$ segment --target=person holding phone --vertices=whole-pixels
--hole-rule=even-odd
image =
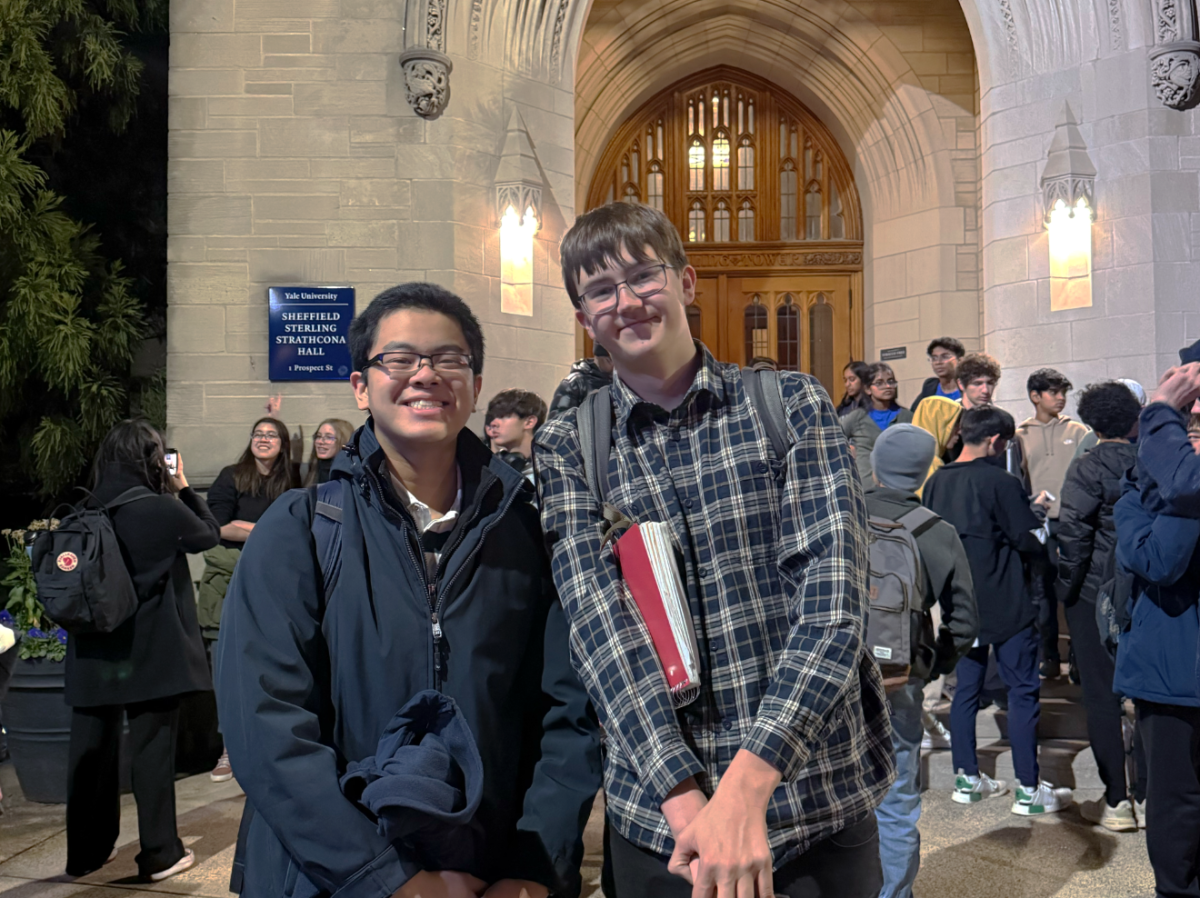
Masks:
[[[177,833],[174,784],[180,696],[211,689],[186,555],[211,549],[218,543],[219,526],[204,499],[189,487],[180,455],[175,453],[175,474],[168,473],[161,433],[145,420],[126,420],[115,426],[102,441],[92,471],[94,500],[102,506],[132,488],[143,488],[144,495],[111,510],[113,526],[140,600],[135,614],[110,633],[73,633],[68,640],[65,667],[65,700],[72,707],[67,815],[67,874],[80,877],[113,860],[120,824],[119,752],[123,712],[128,720],[128,744],[141,850],[136,859],[142,878],[157,882],[186,870],[196,863],[192,851],[185,848]]]

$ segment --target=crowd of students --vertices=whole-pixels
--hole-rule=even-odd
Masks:
[[[205,687],[207,646],[227,751],[213,778],[236,774],[247,796],[230,887],[245,896],[537,898],[579,895],[583,829],[599,788],[606,804],[604,892],[610,897],[910,896],[919,865],[920,765],[928,691],[952,691],[949,740],[957,777],[951,798],[967,807],[1011,791],[978,767],[974,722],[986,695],[1006,704],[1013,757],[1012,812],[1033,817],[1070,806],[1071,791],[1042,780],[1036,757],[1041,678],[1062,676],[1057,619],[1062,600],[1105,796],[1080,808],[1084,816],[1118,832],[1146,825],[1160,895],[1198,894],[1200,697],[1195,676],[1200,638],[1200,458],[1187,438],[1185,413],[1200,396],[1200,360],[1185,356],[1142,406],[1132,387],[1112,380],[1087,386],[1077,401],[1082,425],[1062,414],[1072,386],[1058,371],[1037,370],[1026,383],[1034,414],[1020,426],[993,402],[1001,366],[949,337],[928,346],[933,373],[910,408],[900,406],[895,371],[886,363],[847,365],[845,398],[836,406],[813,377],[719,364],[687,328],[697,277],[668,218],[644,206],[616,203],[580,216],[560,246],[564,284],[596,357],[577,364],[549,404],[519,388],[497,393],[485,413],[486,444],[466,427],[483,387],[483,328],[464,301],[435,284],[405,283],[379,294],[350,326],[351,389],[367,423],[322,422],[301,491],[285,425],[272,415],[256,421],[240,461],[222,471],[205,501],[167,469],[158,433],[124,430],[104,463],[158,492],[160,553],[135,562],[135,574],[178,619],[187,690]],[[622,535],[649,522],[668,526],[688,618],[669,632],[692,674],[682,690],[663,639],[633,602],[635,545]],[[888,574],[870,562],[881,533],[912,547],[912,586],[896,650],[878,641],[868,611]],[[146,777],[137,795],[146,876],[167,877],[193,862],[175,833],[165,778]],[[103,698],[140,716],[135,762],[174,738],[170,686]],[[79,707],[75,778],[111,768],[112,715]],[[93,870],[108,859],[116,833],[107,823],[76,841],[68,872]],[[1124,778],[1123,697],[1136,700],[1142,775]],[[184,552],[206,551],[199,615],[183,586]],[[113,512],[121,539],[150,540],[134,504]],[[114,801],[80,787],[70,817]]]

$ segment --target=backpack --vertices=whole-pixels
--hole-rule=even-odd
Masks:
[[[914,634],[922,632],[924,620],[924,574],[916,538],[942,519],[928,509],[919,506],[895,521],[875,516],[868,517],[869,583],[869,609],[865,645],[883,672],[885,689],[897,688],[907,683],[914,654]]]
[[[1101,641],[1110,656],[1115,662],[1120,635],[1129,630],[1131,624],[1134,586],[1134,575],[1113,557],[1113,575],[1102,582],[1097,591],[1095,618]]]
[[[102,507],[75,506],[55,530],[42,533],[32,546],[32,563],[38,596],[49,619],[70,633],[110,633],[135,614],[139,601],[136,589],[121,552],[120,545],[112,525],[111,514],[118,507],[159,495],[146,487],[130,488]]]
[[[602,505],[608,500],[607,471],[611,448],[613,420],[610,386],[606,385],[588,394],[579,406],[577,414],[577,425],[585,476],[590,492]],[[782,401],[778,372],[770,369],[742,368],[743,381],[750,402],[764,425],[776,457],[782,460],[792,445],[790,425]]]

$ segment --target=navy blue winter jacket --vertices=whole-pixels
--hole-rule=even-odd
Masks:
[[[1200,592],[1200,521],[1154,512],[1164,506],[1152,483],[1139,492],[1133,481],[1127,481],[1124,495],[1113,508],[1117,534],[1117,561],[1134,574],[1133,606],[1130,630],[1120,635],[1113,691],[1134,698],[1165,704],[1200,707],[1196,678],[1200,630],[1197,602]]]
[[[325,596],[311,531],[312,501],[308,490],[292,490],[274,503],[248,539],[226,596],[216,668],[219,711],[232,766],[255,812],[246,835],[242,893],[245,898],[388,898],[420,868],[415,858],[380,834],[375,821],[342,794],[338,784],[349,763],[375,755],[380,737],[396,712],[421,690],[436,689],[454,698],[479,747],[485,779],[477,818],[489,840],[475,874],[489,882],[508,877],[538,881],[562,895],[578,895],[583,829],[600,782],[599,737],[585,694],[570,665],[567,629],[552,583],[529,481],[501,461],[493,460],[478,438],[464,430],[458,438],[457,457],[462,476],[462,512],[445,545],[435,581],[428,586],[415,524],[393,492],[371,423],[359,429],[335,462],[332,477],[344,485],[341,568],[336,583]],[[435,638],[432,614],[436,612],[442,638]]]
[[[1165,509],[1171,513],[1183,517],[1200,518],[1200,459],[1187,438],[1185,414],[1164,403],[1156,402],[1146,407],[1140,414],[1138,449],[1139,468],[1155,485]]]

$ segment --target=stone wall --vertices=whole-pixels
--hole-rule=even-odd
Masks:
[[[465,298],[485,325],[487,352],[481,409],[492,393],[512,385],[534,390],[548,398],[574,356],[573,317],[555,268],[556,244],[573,213],[572,93],[467,56],[465,35],[459,39],[449,108],[430,122],[416,115],[406,101],[398,58],[403,46],[404,3],[365,0],[172,0],[171,9],[169,224],[168,418],[171,441],[186,455],[189,474],[201,484],[240,454],[269,394],[283,394],[282,416],[293,432],[302,427],[307,441],[319,420],[334,415],[361,422],[347,383],[269,383],[267,286],[288,284],[353,285],[361,308],[382,289],[410,279],[439,282]],[[546,224],[536,243],[533,317],[515,316],[500,312],[498,235],[492,187],[509,115],[516,107],[529,125],[546,180]]]

